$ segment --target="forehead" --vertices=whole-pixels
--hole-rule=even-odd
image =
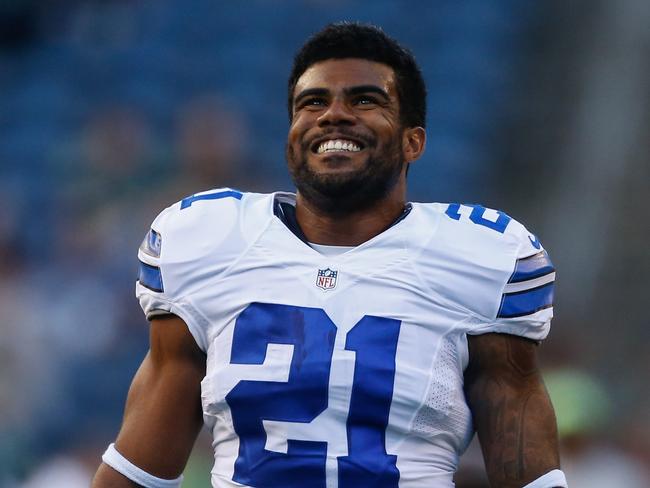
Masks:
[[[310,66],[299,78],[294,89],[294,95],[306,89],[319,88],[324,88],[331,91],[335,91],[354,86],[369,85],[378,86],[391,95],[395,95],[396,91],[395,84],[395,74],[392,68],[384,64],[363,59],[350,58],[348,59],[332,59],[318,62]]]

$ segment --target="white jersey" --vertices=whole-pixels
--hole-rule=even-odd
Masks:
[[[554,270],[538,239],[506,214],[475,205],[413,203],[408,215],[371,240],[334,257],[321,254],[297,237],[274,212],[275,201],[292,202],[294,194],[252,194],[223,189],[193,195],[161,212],[139,252],[141,268],[136,292],[147,317],[169,312],[182,318],[207,358],[207,371],[202,383],[202,402],[205,422],[212,433],[215,461],[212,473],[213,487],[306,488],[450,488],[459,457],[473,436],[472,418],[463,393],[463,372],[468,362],[467,334],[506,333],[541,341],[547,334],[552,313]]]

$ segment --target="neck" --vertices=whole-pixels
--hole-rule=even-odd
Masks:
[[[334,215],[324,212],[316,207],[298,192],[296,199],[296,219],[308,241],[317,244],[341,246],[356,246],[371,239],[385,230],[401,215],[406,205],[405,196],[405,185],[398,185],[391,193],[371,207],[355,212]]]

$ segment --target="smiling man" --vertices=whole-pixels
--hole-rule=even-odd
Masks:
[[[285,156],[298,193],[253,194],[222,188],[192,195],[162,211],[139,249],[141,267],[136,292],[151,324],[151,347],[130,388],[123,424],[115,444],[109,445],[94,481],[93,487],[176,487],[202,423],[212,431],[215,462],[212,474],[213,487],[306,488],[450,488],[460,456],[477,430],[492,487],[550,488],[568,486],[559,467],[555,418],[536,364],[536,345],[547,336],[552,315],[554,268],[537,238],[506,214],[476,205],[407,203],[406,193],[407,168],[424,152],[426,91],[419,68],[410,53],[374,26],[344,23],[330,25],[310,39],[295,57],[288,93],[290,126]]]

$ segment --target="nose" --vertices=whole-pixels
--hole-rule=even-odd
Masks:
[[[338,125],[354,125],[355,117],[350,108],[345,102],[345,100],[334,98],[330,103],[325,111],[319,116],[317,121],[319,126]]]

